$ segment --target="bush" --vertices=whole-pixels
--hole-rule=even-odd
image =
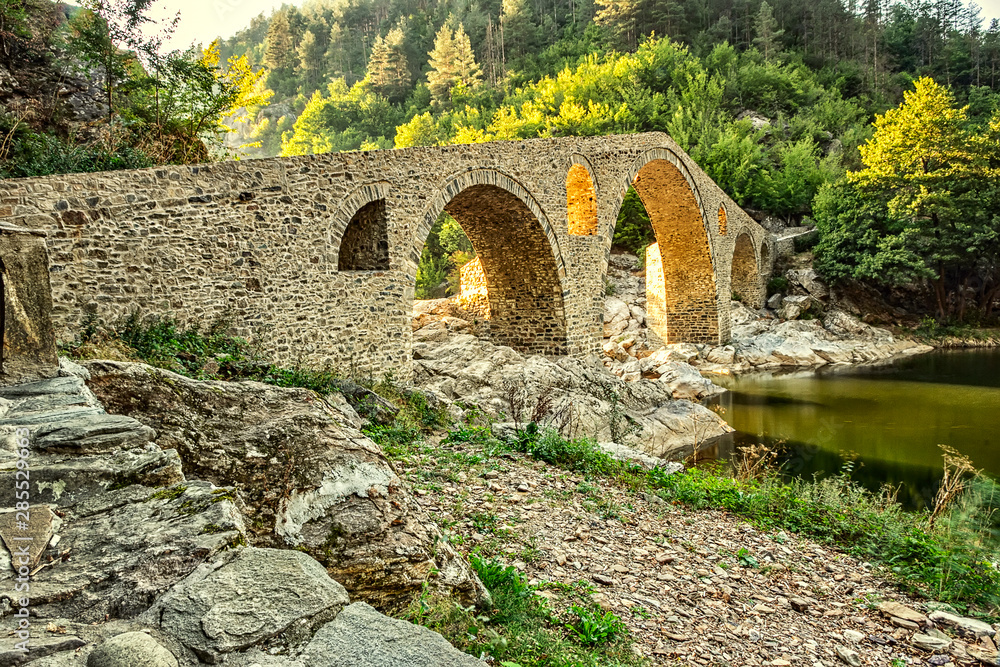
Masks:
[[[777,276],[779,277],[774,277],[769,280],[767,286],[767,293],[769,297],[779,293],[787,293],[790,286],[789,282],[785,277]]]

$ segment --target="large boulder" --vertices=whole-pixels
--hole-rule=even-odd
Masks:
[[[785,272],[785,276],[791,283],[800,287],[806,291],[809,295],[817,299],[826,299],[830,294],[829,289],[815,270],[811,268],[803,269],[791,269]]]
[[[687,363],[672,361],[660,365],[655,369],[659,376],[659,382],[666,384],[675,399],[697,400],[722,393],[724,390],[705,377],[695,368]]]
[[[285,644],[305,640],[319,627],[333,619],[349,602],[346,590],[330,577],[318,562],[306,554],[293,550],[243,548],[224,553],[213,562],[204,564],[168,592],[145,614],[144,619],[177,640],[204,662],[215,664],[222,661],[224,655],[259,645],[279,635]]]
[[[354,596],[385,610],[406,606],[429,583],[435,590],[454,595],[467,604],[481,602],[487,593],[468,565],[441,536],[433,521],[421,510],[380,449],[353,425],[356,416],[342,414],[334,402],[306,389],[282,388],[255,382],[198,381],[140,364],[89,361],[90,385],[109,411],[130,416],[156,429],[158,446],[178,451],[187,475],[236,487],[253,545],[304,550],[322,563]]]
[[[384,616],[365,603],[355,603],[344,609],[334,621],[322,626],[299,658],[308,667],[484,667],[485,663],[456,649],[438,633],[402,620]]]
[[[420,387],[435,394],[447,403],[476,405],[491,414],[528,421],[540,400],[549,404],[548,420],[555,424],[571,421],[577,434],[637,447],[654,456],[669,457],[684,455],[693,448],[732,430],[721,418],[703,406],[673,399],[674,389],[669,380],[661,382],[624,382],[606,369],[598,359],[584,360],[566,357],[552,359],[536,355],[526,356],[508,347],[494,345],[470,335],[453,335],[442,343],[414,342],[415,380]],[[688,365],[683,393],[692,394],[721,391]],[[644,359],[620,370],[637,375],[651,363]],[[669,351],[663,354],[663,365],[673,358]]]

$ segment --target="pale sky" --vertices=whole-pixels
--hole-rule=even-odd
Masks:
[[[174,37],[168,44],[169,48],[184,49],[197,41],[206,45],[216,37],[229,37],[239,30],[249,25],[251,19],[262,12],[269,16],[272,10],[281,6],[281,0],[160,0],[154,4],[151,15],[157,18],[172,16],[179,11],[182,16]],[[981,15],[985,17],[987,26],[990,18],[1000,18],[1000,0],[980,0],[976,3],[982,7]],[[288,0],[285,4],[301,5],[304,0]]]

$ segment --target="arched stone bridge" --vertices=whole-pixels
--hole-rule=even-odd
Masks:
[[[599,351],[602,340],[604,285],[615,222],[627,187],[634,183],[651,218],[658,242],[646,260],[650,327],[664,340],[723,344],[730,336],[730,298],[735,292],[754,305],[761,306],[774,247],[766,232],[732,201],[663,133],[536,140],[238,161],[204,165],[0,181],[0,221],[47,231],[55,322],[62,337],[73,336],[89,312],[108,322],[138,310],[202,324],[228,317],[242,334],[257,337],[273,361],[380,375],[392,369],[402,380],[410,375],[412,306],[417,263],[432,224],[444,209],[460,222],[480,256],[488,285],[492,335],[499,342],[537,353],[581,355]]]

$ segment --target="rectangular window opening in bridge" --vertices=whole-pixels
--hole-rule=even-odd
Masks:
[[[568,173],[566,182],[567,192],[567,214],[568,230],[571,235],[596,235],[598,230],[596,195],[591,175],[585,166],[578,164],[573,164]]]
[[[389,269],[389,250],[388,231],[385,199],[378,199],[367,204],[357,211],[348,224],[341,240],[338,256],[338,271],[381,271]]]

